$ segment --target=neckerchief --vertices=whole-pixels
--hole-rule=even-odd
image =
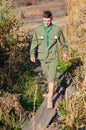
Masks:
[[[52,28],[53,26],[52,22],[48,28],[45,27],[44,23],[42,23],[42,27],[46,35],[46,50],[48,50],[49,46],[49,38],[48,34]]]

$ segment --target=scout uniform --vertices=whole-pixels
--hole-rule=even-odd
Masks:
[[[62,30],[57,26],[55,26],[55,25],[51,23],[49,27],[47,28],[45,27],[43,23],[41,23],[43,24],[39,26],[36,30],[34,35],[33,36],[30,52],[31,59],[32,58],[36,57],[35,56],[35,52],[37,47],[38,49],[37,48],[38,54],[38,59],[40,60],[43,71],[43,72],[47,78],[48,81],[50,82],[54,82],[55,78],[56,69],[57,65],[57,61],[58,55],[57,57],[58,51],[58,47],[57,49],[58,40],[61,45],[64,52],[65,53],[69,52],[68,51],[68,47],[65,40]]]

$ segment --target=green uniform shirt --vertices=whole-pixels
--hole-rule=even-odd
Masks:
[[[64,52],[64,53],[68,53],[68,47],[65,40],[62,30],[61,31],[60,27],[53,25],[53,26],[48,35],[49,39],[49,46],[47,51],[46,48],[46,38],[45,33],[42,27],[42,25],[40,25],[36,30],[34,35],[33,36],[32,42],[30,50],[30,54],[31,58],[34,58],[35,56],[35,52],[37,47],[38,49],[37,48],[38,54],[38,59],[41,60],[49,60],[53,59],[57,57],[58,50],[57,46],[58,42],[58,40],[61,45]]]

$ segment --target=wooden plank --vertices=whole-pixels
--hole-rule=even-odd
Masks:
[[[22,130],[38,130],[41,126],[42,129],[45,128],[43,129],[47,128],[50,123],[52,119],[55,115],[56,113],[56,108],[55,110],[58,101],[62,99],[61,98],[65,90],[65,87],[64,86],[60,86],[56,88],[56,92],[53,98],[54,106],[54,108],[52,109],[47,109],[47,97],[46,97],[36,113],[35,114],[30,121],[26,120],[24,124],[24,126]],[[74,86],[72,83],[71,79],[68,85],[67,83],[67,89],[71,90],[69,91],[68,90],[68,97],[69,96],[75,92],[75,88],[73,88]],[[57,77],[62,80],[63,80],[64,77],[60,75]],[[73,93],[69,93],[69,92],[71,92]]]
[[[61,94],[62,93],[56,93],[53,98],[54,104],[54,108],[52,109],[47,109],[46,105],[47,107],[47,96],[40,107],[33,118],[29,121],[26,120],[25,124],[24,122],[24,126],[22,130],[33,130],[33,128],[34,126],[35,129],[34,130],[36,130],[37,127],[41,126],[43,128],[47,128],[47,127],[51,121],[54,116],[55,116],[56,112],[55,106],[57,101],[60,100],[61,96],[60,98]]]
[[[24,124],[24,126],[22,130],[32,130],[32,126],[33,127],[32,125],[34,124],[35,121],[35,123],[39,120],[41,115],[42,115],[44,110],[45,110],[46,102],[47,99],[45,97],[45,99],[38,110],[35,114],[35,116],[29,121],[26,120]]]
[[[67,84],[65,92],[67,94],[64,94],[68,97],[66,98],[69,98],[74,94],[76,90],[76,86],[75,83],[72,78],[70,74],[69,75],[69,79],[70,79],[68,83]]]
[[[24,124],[24,126],[22,130],[32,130],[32,127],[34,126],[32,126],[35,122],[35,125],[40,118],[40,115],[41,117],[44,111],[46,106],[46,102],[47,98],[45,98],[45,99],[38,110],[35,114],[35,116],[29,121],[26,120]]]
[[[75,92],[75,84],[74,86],[73,81],[70,86],[66,88],[66,94],[67,98],[68,98],[74,94]]]
[[[46,97],[38,110],[33,118],[29,121],[28,122],[28,118],[24,123],[24,126],[22,130],[32,130],[32,128],[35,121],[36,126],[37,125],[41,124],[40,125],[42,124],[43,127],[47,127],[47,126],[52,118],[55,114],[55,109],[47,110],[46,105],[47,107],[47,97]],[[57,78],[61,79],[62,77],[62,75],[58,73],[56,76],[57,76]],[[46,121],[46,117],[47,115],[47,119]],[[60,89],[60,87],[57,88]],[[50,117],[51,115],[51,119]]]

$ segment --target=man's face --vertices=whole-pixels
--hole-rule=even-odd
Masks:
[[[44,18],[43,16],[43,20],[45,27],[49,27],[50,23],[52,22],[52,18]]]

